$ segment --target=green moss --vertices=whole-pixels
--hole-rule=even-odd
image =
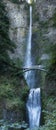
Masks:
[[[38,20],[39,22],[39,15],[36,10],[33,10],[33,23],[37,22]],[[35,13],[34,14],[34,12],[35,12]]]
[[[46,28],[48,28],[49,22],[51,21],[47,20],[49,21],[44,22],[46,21],[41,22],[43,21],[39,22],[41,27]]]
[[[2,111],[4,108],[4,106],[6,110],[14,112],[14,111],[19,114],[20,118],[19,116],[20,119],[18,120],[22,120],[24,118],[25,120],[25,107],[26,99],[28,91],[26,83],[22,75],[19,76],[14,74],[18,71],[14,70],[13,71],[12,73],[10,70],[10,74],[8,70],[6,75],[6,73],[3,74],[5,75],[1,75],[0,80],[0,105],[1,103],[0,107],[0,111]],[[2,116],[2,114],[0,114],[0,119]]]
[[[24,0],[20,1],[22,0],[9,0],[12,2],[16,4],[21,4],[25,2]]]
[[[29,92],[29,88],[28,87],[24,87],[24,90],[23,88],[21,98],[26,104],[26,101],[28,97]]]
[[[24,103],[19,97],[15,97],[11,99],[7,99],[6,102],[6,108],[9,110],[13,110],[17,108],[17,109],[22,110],[24,107]]]
[[[46,120],[45,118],[46,122],[44,123],[46,123],[48,130],[50,129],[51,130],[55,130],[55,126],[56,118],[56,101],[55,103],[56,99],[55,97],[48,97],[46,100],[46,112],[45,110],[46,116]]]
[[[3,98],[9,97],[13,97],[13,90],[10,84],[0,84],[0,97]]]
[[[52,18],[53,22],[53,27],[56,27],[56,9],[55,12]]]

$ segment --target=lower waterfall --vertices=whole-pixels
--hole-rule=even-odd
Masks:
[[[32,128],[39,127],[40,123],[41,107],[40,94],[40,88],[35,88],[37,89],[30,89],[30,91],[28,99],[26,106],[28,111],[29,117],[29,122],[30,128]]]
[[[40,124],[40,121],[41,109],[40,94],[40,88],[35,88],[35,72],[32,70],[25,72],[24,76],[27,83],[30,89],[30,91],[26,105],[26,106],[28,113],[29,125],[30,129],[37,127],[38,128]],[[31,41],[32,43],[31,38],[32,40],[32,7],[30,4],[30,20],[29,33],[27,43],[26,52],[25,56],[24,67],[27,68],[32,67],[34,63],[33,64],[32,57],[33,59],[31,51],[32,47]]]

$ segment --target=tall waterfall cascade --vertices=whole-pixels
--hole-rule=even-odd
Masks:
[[[26,72],[25,72],[24,76],[27,83],[30,89],[29,95],[28,98],[26,105],[27,111],[28,112],[29,124],[30,129],[37,127],[39,127],[40,123],[41,108],[40,93],[40,88],[34,88],[35,80],[35,76],[34,71],[30,70]],[[32,45],[32,7],[30,4],[30,19],[29,32],[28,36],[27,45],[25,57],[24,66],[25,68],[29,68],[29,67],[33,66],[32,55],[31,51]]]

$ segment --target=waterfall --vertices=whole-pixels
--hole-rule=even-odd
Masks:
[[[26,52],[25,63],[25,67],[27,68],[32,66],[31,55],[31,45],[32,33],[32,6],[30,6],[30,22],[29,31],[27,44]],[[25,77],[27,80],[27,76],[32,72],[30,71],[25,73]]]
[[[24,76],[28,85],[30,89],[30,91],[26,105],[28,113],[29,121],[29,125],[30,129],[37,127],[39,127],[40,123],[40,119],[41,109],[40,94],[40,88],[35,88],[35,72],[32,70],[25,72]],[[30,4],[30,20],[29,31],[27,45],[25,57],[24,66],[25,68],[29,68],[33,66],[31,65],[35,64],[33,63],[31,50],[32,46],[32,39],[31,41],[32,37],[32,7]]]
[[[40,123],[40,119],[41,109],[40,94],[40,88],[35,88],[37,89],[30,89],[30,91],[28,99],[27,104],[26,104],[29,116],[29,122],[30,128],[39,127]]]
[[[30,6],[30,21],[29,30],[27,44],[26,53],[24,65],[25,68],[29,68],[33,65],[31,53],[31,48],[32,44],[31,46],[32,33],[32,6]],[[34,79],[35,75],[34,77],[35,73],[33,73],[33,70],[29,70],[31,71],[26,72],[24,76],[28,85],[30,88],[34,88]],[[31,80],[30,81],[30,79],[31,79]]]

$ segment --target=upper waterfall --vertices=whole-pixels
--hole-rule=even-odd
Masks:
[[[27,43],[26,54],[25,58],[24,67],[27,68],[31,67],[33,64],[31,53],[32,43],[32,6],[30,6],[30,21],[29,30]],[[32,88],[34,87],[34,74],[32,70],[29,71],[24,73],[26,74],[24,76],[29,87]]]
[[[30,22],[29,29],[28,38],[26,51],[26,56],[25,59],[26,57],[25,61],[26,59],[25,67],[30,67],[32,65],[31,56],[31,45],[32,33],[32,6],[30,6]],[[27,72],[25,77],[27,77],[28,73]]]

